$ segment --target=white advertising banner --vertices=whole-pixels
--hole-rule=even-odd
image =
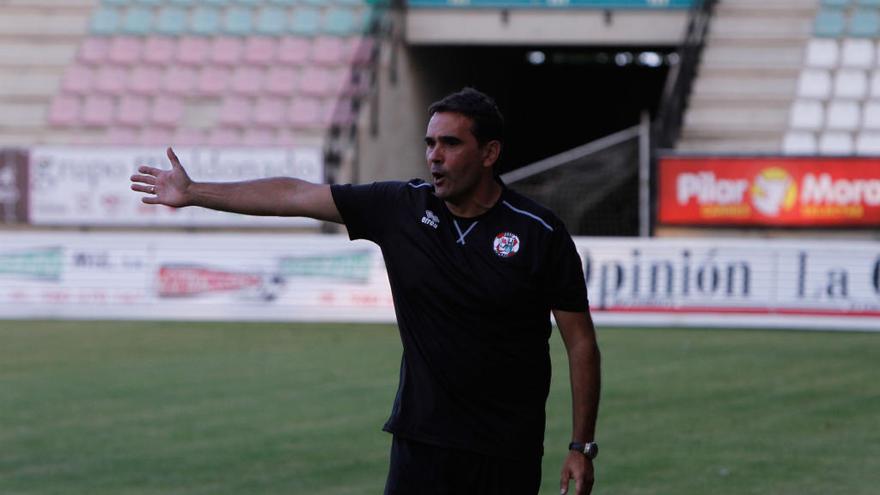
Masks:
[[[344,235],[119,233],[36,233],[0,232],[0,318],[158,319],[393,322],[395,312],[380,250],[367,241],[350,242]],[[625,325],[843,329],[880,330],[880,242],[667,239],[578,238],[574,239],[582,257],[593,316],[598,325]]]
[[[164,148],[45,146],[30,149],[29,172],[30,179],[29,218],[32,225],[223,227],[310,227],[319,225],[317,221],[304,218],[252,217],[193,207],[178,209],[141,203],[142,194],[130,190],[130,176],[136,172],[139,165],[147,165],[165,169],[170,168]],[[180,148],[174,150],[193,180],[216,182],[249,180],[274,176],[289,176],[319,183],[324,182],[322,150],[315,147],[298,148]]]

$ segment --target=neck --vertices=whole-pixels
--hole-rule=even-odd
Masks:
[[[466,218],[476,217],[486,212],[496,204],[502,193],[503,187],[490,175],[487,180],[482,181],[478,186],[473,193],[460,200],[447,199],[445,203],[450,212],[459,217]]]

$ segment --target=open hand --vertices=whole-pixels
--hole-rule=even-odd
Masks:
[[[146,204],[160,204],[173,207],[182,207],[190,204],[187,194],[192,182],[172,149],[168,147],[166,153],[171,164],[171,170],[164,170],[147,166],[138,167],[138,173],[130,177],[132,190],[149,194],[141,199]]]

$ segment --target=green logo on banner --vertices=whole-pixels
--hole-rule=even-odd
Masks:
[[[0,275],[8,275],[35,279],[56,281],[60,280],[63,266],[62,253],[62,247],[50,247],[16,252],[0,253]]]
[[[366,283],[369,279],[371,268],[371,252],[365,250],[331,254],[290,257],[280,258],[279,263],[279,273],[286,277],[319,277],[361,283]]]

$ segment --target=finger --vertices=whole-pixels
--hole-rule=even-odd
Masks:
[[[583,480],[581,477],[577,477],[575,481],[575,486],[576,492],[575,490],[576,495],[584,495],[584,485]]]
[[[130,180],[133,182],[137,182],[154,185],[158,182],[154,176],[146,175],[131,175]]]
[[[182,168],[182,167],[178,158],[171,147],[168,147],[166,151],[167,156],[172,165],[172,167],[177,168]]]
[[[157,197],[155,196],[146,196],[141,198],[141,202],[148,204],[161,204]]]
[[[560,493],[561,495],[565,495],[567,493],[568,489],[569,478],[567,470],[563,470],[560,482]]]
[[[132,184],[131,187],[132,190],[149,194],[155,194],[156,189],[155,186],[138,184]]]
[[[142,166],[138,167],[138,171],[142,174],[146,174],[150,175],[155,176],[159,175],[162,171],[162,170],[157,168],[146,166]]]

